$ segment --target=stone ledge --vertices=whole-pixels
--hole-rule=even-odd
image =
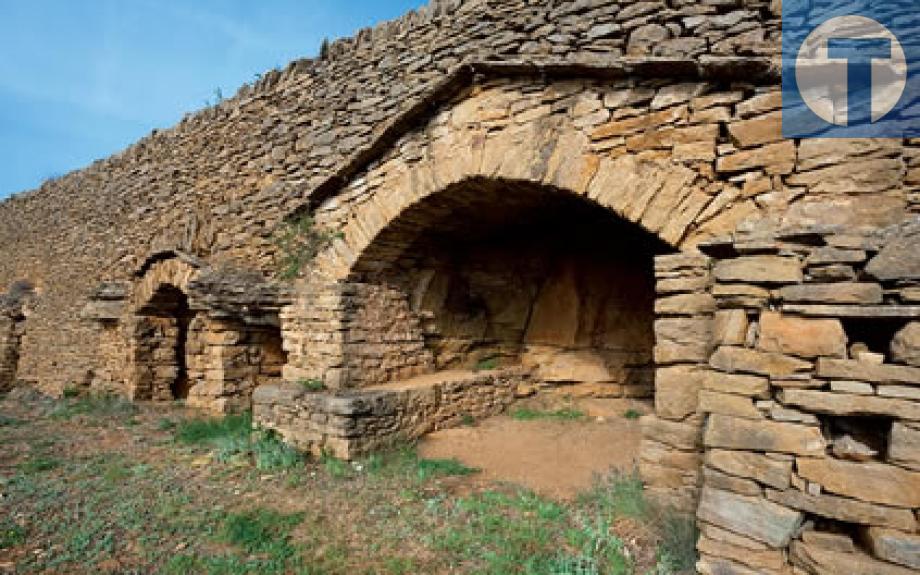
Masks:
[[[906,319],[920,318],[920,305],[907,305],[903,306],[885,305],[842,305],[820,304],[782,304],[781,311],[789,313],[816,317],[851,318],[876,318],[885,319],[889,318]]]

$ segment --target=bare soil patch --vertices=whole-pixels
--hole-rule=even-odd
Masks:
[[[423,438],[419,443],[419,454],[429,458],[454,458],[467,465],[481,470],[476,479],[482,482],[513,482],[553,499],[571,499],[592,486],[598,478],[613,472],[628,474],[635,470],[641,436],[639,426],[633,414],[646,413],[650,407],[642,402],[619,399],[582,399],[563,404],[559,402],[528,402],[512,408],[507,414],[487,419],[474,425],[438,431]],[[532,419],[514,418],[515,409],[530,409],[534,415]],[[559,418],[552,415],[566,408],[580,417]]]

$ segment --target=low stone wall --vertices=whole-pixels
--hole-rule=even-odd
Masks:
[[[477,419],[501,413],[514,399],[517,386],[528,378],[527,373],[519,368],[505,368],[488,371],[474,372],[453,371],[431,374],[400,383],[351,391],[329,392],[311,392],[301,383],[287,383],[260,386],[253,394],[253,420],[255,426],[276,431],[289,443],[316,455],[326,452],[347,459],[402,440],[410,440],[439,429],[454,427],[471,417]]]
[[[699,572],[706,574],[841,573],[908,574],[920,567],[920,362],[920,219],[896,228],[865,232],[816,226],[769,233],[747,232],[703,248],[714,254],[712,294],[716,302],[713,338],[716,348],[701,379],[697,412],[708,417],[703,436],[702,492],[697,514],[701,531]]]

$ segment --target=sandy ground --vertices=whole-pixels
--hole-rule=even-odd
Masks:
[[[640,434],[639,421],[623,417],[626,410],[633,409],[644,414],[651,408],[646,403],[629,400],[583,399],[572,405],[587,415],[579,420],[536,419],[532,420],[517,420],[506,414],[484,420],[473,426],[443,430],[428,435],[420,441],[419,451],[426,458],[455,458],[468,465],[482,470],[475,477],[483,481],[508,481],[528,487],[545,496],[567,499],[591,486],[595,475],[609,473],[612,469],[631,473],[637,462]]]

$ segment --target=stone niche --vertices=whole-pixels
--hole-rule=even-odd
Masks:
[[[579,199],[551,189],[498,182],[472,182],[424,201],[401,214],[377,240],[356,268],[363,284],[384,286],[401,294],[431,358],[430,370],[473,369],[484,366],[519,365],[532,369],[536,382],[547,384],[577,384],[588,394],[614,396],[651,396],[653,386],[654,298],[653,255],[669,250],[663,243],[634,225]]]

